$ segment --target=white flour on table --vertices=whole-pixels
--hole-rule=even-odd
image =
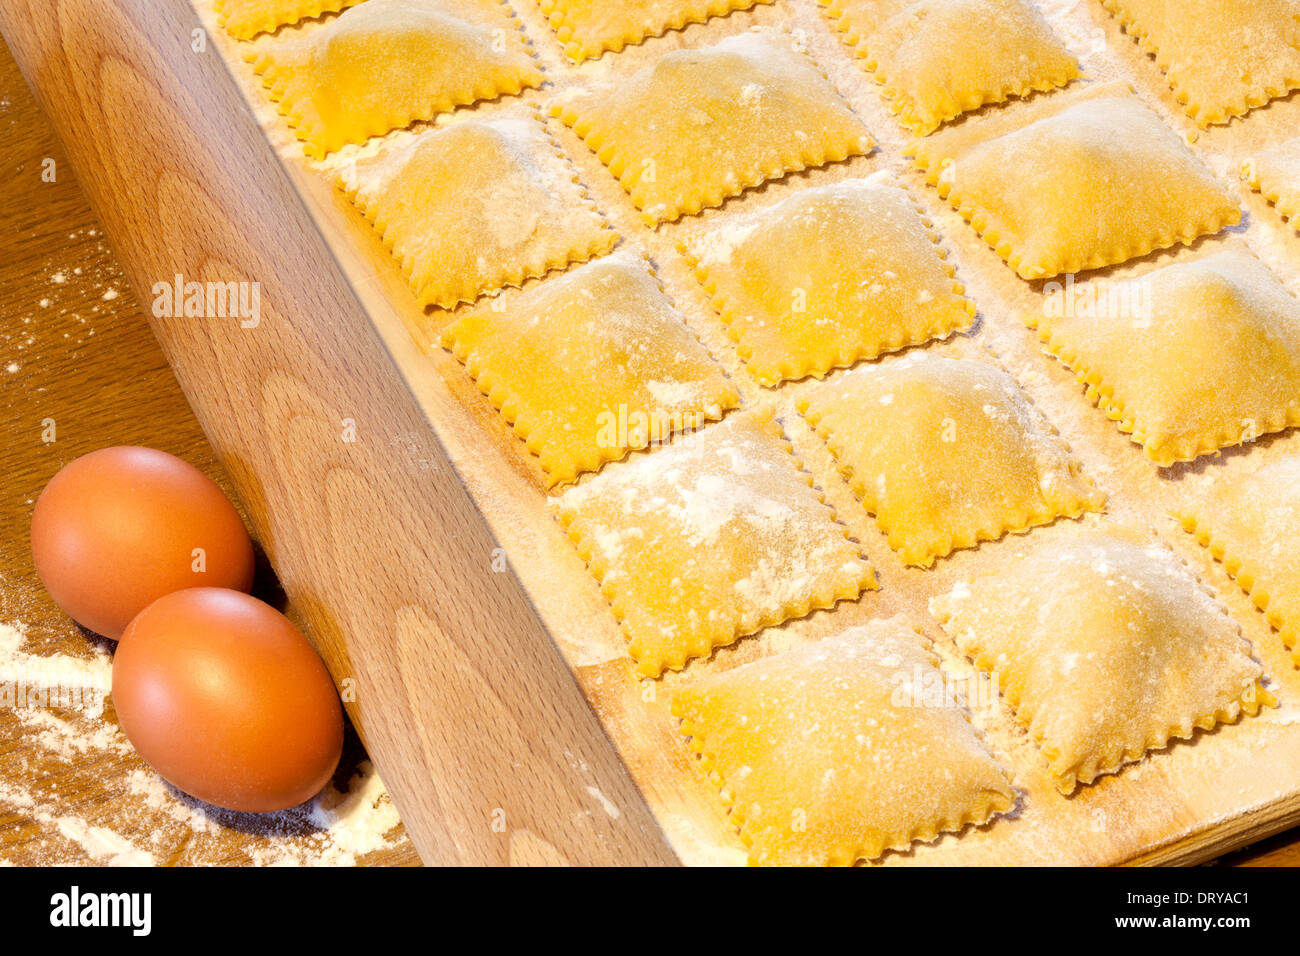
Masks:
[[[88,657],[30,652],[26,625],[0,622],[0,686],[57,685],[64,693],[79,690],[82,703],[98,699],[100,707],[7,706],[0,720],[12,721],[28,755],[0,783],[0,818],[10,827],[33,821],[42,830],[40,851],[33,859],[29,844],[0,850],[0,865],[32,864],[158,865],[176,861],[188,864],[225,863],[243,856],[252,865],[356,865],[365,855],[399,846],[404,837],[394,831],[401,822],[383,783],[368,761],[360,761],[343,791],[331,784],[311,801],[288,810],[266,814],[244,814],[212,807],[179,792],[136,758],[128,741],[113,719],[98,712],[111,687],[111,656],[101,647],[93,647]],[[80,771],[91,775],[75,789],[94,795],[93,806],[84,807],[71,786]],[[118,780],[96,775],[95,768],[105,759],[118,768]],[[134,769],[122,765],[132,761],[140,764]]]

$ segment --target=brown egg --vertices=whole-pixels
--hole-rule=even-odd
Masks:
[[[55,602],[79,624],[115,640],[131,620],[152,601],[172,591],[199,586],[226,587],[246,591],[252,586],[254,567],[253,547],[240,516],[215,482],[189,463],[164,452],[142,447],[122,446],[101,449],[71,461],[51,479],[35,505],[30,532],[35,568]]]
[[[112,699],[123,730],[143,759],[171,784],[200,800],[236,811],[267,812],[294,806],[315,795],[330,779],[340,759],[343,733],[341,704],[331,678],[314,648],[286,617],[268,605],[241,592],[213,587],[174,592],[155,601],[130,623],[119,642],[113,662]]]

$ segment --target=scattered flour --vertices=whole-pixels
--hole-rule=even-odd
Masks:
[[[10,706],[0,718],[16,721],[19,737],[35,752],[22,771],[0,782],[0,819],[11,818],[15,826],[29,820],[42,829],[40,858],[33,862],[25,845],[21,863],[91,863],[113,866],[141,866],[172,862],[221,864],[243,855],[254,866],[353,866],[369,853],[397,848],[403,841],[398,814],[382,781],[368,761],[360,761],[343,792],[329,784],[313,801],[273,814],[244,814],[213,807],[179,792],[144,765],[122,770],[120,780],[96,780],[95,787],[107,789],[112,799],[95,801],[108,819],[79,816],[73,800],[64,795],[64,778],[81,772],[90,760],[136,761],[131,746],[116,723],[102,715],[102,702],[111,689],[111,656],[99,647],[86,659],[63,654],[40,655],[27,650],[28,632],[23,624],[0,624],[0,685],[52,683],[79,686],[92,701],[97,694],[101,707]],[[16,861],[0,859],[0,867]]]
[[[28,791],[5,782],[0,782],[0,805],[34,821],[39,825],[57,833],[87,856],[91,862],[112,866],[154,866],[155,860],[152,854],[138,848],[122,835],[72,815],[61,815],[46,802],[40,802]],[[58,848],[52,848],[50,863],[70,862],[59,854]]]
[[[0,624],[0,681],[26,680],[31,681],[77,681],[79,686],[107,693],[111,685],[111,657],[101,648],[96,648],[92,658],[76,658],[65,654],[37,655],[27,653],[23,649],[28,639],[27,628],[21,624]]]

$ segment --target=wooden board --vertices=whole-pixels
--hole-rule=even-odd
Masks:
[[[337,677],[365,669],[368,689],[356,708],[363,733],[426,860],[482,858],[474,840],[501,847],[470,824],[491,814],[508,750],[525,751],[582,814],[580,827],[555,817],[561,802],[510,781],[530,820],[511,847],[593,861],[583,828],[592,820],[619,833],[618,858],[651,863],[670,853],[686,863],[738,863],[744,856],[712,789],[697,771],[666,708],[678,682],[899,610],[926,621],[951,669],[965,665],[925,612],[927,599],[1002,553],[1079,530],[1071,521],[957,555],[929,571],[904,568],[831,467],[826,451],[792,410],[806,382],[767,392],[748,379],[702,293],[671,247],[681,225],[646,231],[619,186],[566,129],[551,127],[594,197],[630,243],[649,251],[679,308],[740,386],[746,404],[772,400],[796,448],[880,572],[881,591],[746,640],[655,684],[634,681],[617,627],[595,585],[550,515],[538,468],[450,356],[428,344],[448,316],[421,311],[368,227],[296,145],[232,42],[217,28],[206,0],[195,0],[212,44],[242,91],[256,125],[200,84],[216,82],[209,69],[185,65],[190,37],[180,12],[145,30],[133,4],[125,4],[156,69],[135,92],[148,106],[114,106],[150,131],[193,124],[199,134],[175,144],[149,143],[205,174],[186,183],[187,223],[224,217],[262,241],[263,260],[240,260],[205,242],[206,259],[190,259],[192,225],[163,236],[132,236],[137,259],[159,263],[155,246],[177,239],[171,260],[209,277],[275,280],[273,324],[292,324],[306,347],[325,350],[306,359],[249,336],[155,323],[181,379],[224,456],[233,448],[252,456],[235,481],[274,506],[250,508],[290,589],[310,596],[330,629],[317,635]],[[541,103],[564,90],[757,25],[788,24],[796,31],[882,144],[876,154],[772,183],[701,217],[706,220],[777,201],[800,188],[888,167],[924,202],[981,312],[976,332],[933,349],[953,355],[992,349],[1059,429],[1110,497],[1108,520],[1150,525],[1218,592],[1251,639],[1283,703],[1279,709],[1176,746],[1067,800],[1055,794],[1039,755],[1002,709],[976,718],[1024,793],[1018,813],[986,828],[885,858],[887,864],[1191,862],[1259,838],[1300,819],[1300,680],[1277,639],[1228,578],[1169,519],[1168,512],[1211,477],[1300,448],[1296,433],[1263,440],[1244,452],[1161,472],[1085,402],[1071,375],[1041,353],[1017,316],[1033,307],[1041,288],[1019,281],[910,168],[901,153],[907,139],[811,0],[790,0],[689,28],[578,68],[567,64],[534,4],[515,3],[551,82],[521,100]],[[1156,69],[1093,0],[1048,0],[1042,8],[1094,79],[1126,77],[1175,130],[1193,133]],[[1201,137],[1195,147],[1226,182],[1251,150],[1300,126],[1300,103],[1293,97]],[[1237,184],[1247,216],[1236,230],[1294,289],[1300,288],[1300,241],[1263,202]],[[358,434],[371,435],[387,418],[389,447],[368,443],[364,480],[351,476],[357,450],[329,446],[333,428],[355,406],[317,393],[334,363],[337,383],[370,414]],[[111,139],[85,159],[154,189],[133,211],[176,210],[170,177],[133,169]],[[566,724],[577,715],[548,636],[590,702],[636,787],[627,789],[600,734]],[[266,135],[288,184],[265,196],[240,179],[256,164],[258,186],[271,181],[252,131]],[[29,68],[42,59],[19,54],[36,88],[73,89],[85,63],[52,80]],[[1207,252],[1222,239],[1108,271],[1120,275]],[[472,761],[444,745],[448,725],[463,745],[486,733],[487,753]],[[251,384],[261,413],[250,417],[228,391]],[[420,595],[394,601],[393,569]],[[438,695],[446,707],[415,707],[412,692]],[[238,365],[217,375],[202,366],[215,356]],[[310,424],[301,444],[282,440],[305,418]],[[491,573],[496,546],[503,548],[510,570]],[[441,799],[453,776],[466,787],[452,802]],[[483,669],[480,681],[457,686],[469,666]],[[251,454],[258,441],[275,444],[275,455]],[[74,5],[84,17],[102,5],[83,0]],[[202,163],[183,152],[197,147],[213,153]],[[490,114],[511,104],[492,102],[474,110]],[[322,530],[331,549],[321,561]]]
[[[19,628],[26,637],[21,656],[0,659],[0,685],[16,686],[23,677],[60,667],[82,674],[90,684],[108,677],[110,642],[94,639],[67,617],[47,594],[32,565],[28,525],[34,500],[54,473],[72,458],[108,444],[151,444],[190,461],[233,492],[156,341],[64,154],[6,47],[0,40],[0,166],[8,174],[0,180],[0,475],[0,628]],[[4,706],[0,715],[0,865],[107,864],[146,859],[170,865],[235,865],[261,863],[416,865],[419,860],[400,823],[385,831],[395,816],[354,732],[347,732],[344,756],[330,789],[305,806],[269,815],[241,814],[208,807],[171,789],[146,766],[120,731],[110,702],[101,717],[67,708]],[[265,565],[253,593],[283,607],[272,573]],[[54,163],[53,182],[45,176],[47,159]]]

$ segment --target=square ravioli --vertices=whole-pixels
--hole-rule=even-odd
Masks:
[[[663,442],[679,429],[695,430],[737,404],[739,395],[673,307],[642,256],[626,251],[589,263],[529,291],[508,309],[482,308],[455,321],[442,334],[442,344],[453,351],[492,402],[540,460],[549,485],[570,480],[632,450]]]
[[[988,362],[917,355],[879,366],[855,369],[799,401],[799,408],[826,443],[847,481],[906,564],[925,567],[953,551],[1102,507],[1105,501],[1044,417],[1034,408],[1011,376]]]
[[[1022,278],[1035,279],[1111,265],[1211,233],[1240,220],[1240,210],[1228,191],[1178,137],[1121,82],[1075,89],[943,130],[915,144],[916,160],[928,180]]]
[[[1294,454],[1263,466],[1245,477],[1220,480],[1192,506],[1179,513],[1184,528],[1198,539],[1223,566],[1281,636],[1296,663],[1300,666],[1300,546],[1300,455]]]
[[[293,24],[302,20],[340,11],[358,3],[362,0],[216,0],[215,8],[218,16],[218,22],[236,39],[247,40],[261,33],[273,31],[284,25]]]
[[[318,158],[338,149],[469,104],[537,86],[543,81],[518,21],[502,0],[367,0],[319,26],[298,35],[266,39],[247,57],[311,157]]]
[[[912,133],[925,136],[953,118],[987,104],[1065,86],[1080,75],[1078,64],[1030,0],[919,0],[915,2],[868,0],[820,0],[829,16],[883,87],[887,106]]]
[[[748,9],[759,4],[770,4],[775,0],[538,0],[538,5],[547,17],[569,59],[576,63],[603,55],[683,27],[734,11]]]
[[[814,376],[970,327],[975,315],[975,303],[965,298],[934,232],[913,199],[886,174],[802,190],[772,207],[724,219],[679,245],[718,310],[749,369],[763,385],[773,386],[784,380]]]
[[[650,226],[718,205],[748,188],[795,171],[870,152],[875,142],[820,70],[788,34],[751,32],[727,38],[709,48],[674,50],[653,65],[622,79],[609,93],[579,93],[554,106],[552,111],[574,130],[620,182]]]
[[[1300,229],[1300,137],[1296,137],[1263,152],[1242,165],[1242,176],[1253,189],[1261,193],[1276,209],[1282,217]]]
[[[877,587],[873,570],[800,465],[768,410],[746,411],[601,474],[565,492],[557,501],[557,516],[601,586],[623,628],[638,676],[655,677],[749,634]]]
[[[1300,303],[1262,262],[1242,248],[1231,247],[1193,261],[1169,265],[1132,280],[1076,286],[1069,298],[1049,293],[1044,314],[1027,319],[1052,354],[1075,372],[1091,400],[1156,463],[1165,467],[1300,424]]]
[[[372,158],[362,160],[340,173],[338,183],[374,227],[399,263],[421,305],[447,308],[609,251],[618,237],[588,199],[574,172],[533,112],[485,120],[468,120],[424,131]]]
[[[927,706],[898,692],[910,682],[942,679],[928,640],[902,616],[874,622],[695,681],[674,694],[672,708],[702,765],[721,793],[755,865],[847,865],[978,824],[1014,807],[1015,791],[959,706]]]
[[[1203,129],[1214,124],[1221,124],[1300,87],[1300,0],[1100,0],[1129,34],[1135,37],[1143,51],[1153,56],[1188,115]]]
[[[1261,685],[1262,670],[1236,623],[1173,553],[1151,536],[1097,531],[1051,543],[1007,562],[1001,572],[961,582],[948,594],[931,600],[931,610],[962,651],[983,671],[994,674],[1008,704],[1044,755],[1058,790],[1067,795],[1173,741],[1256,712],[1273,698]]]

